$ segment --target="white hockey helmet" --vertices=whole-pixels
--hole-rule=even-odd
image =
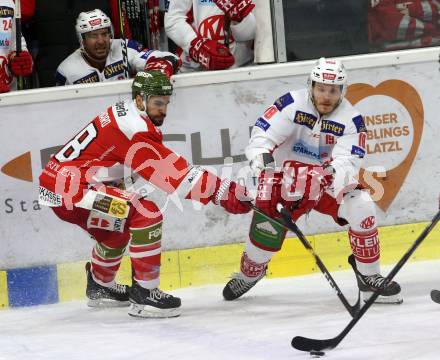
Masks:
[[[347,86],[347,74],[343,65],[341,61],[336,59],[328,59],[321,57],[317,62],[310,74],[308,81],[309,92],[312,99],[312,88],[315,82],[326,84],[338,85],[341,86],[341,101],[344,96],[346,92]]]
[[[80,45],[81,48],[83,48],[83,34],[96,30],[106,28],[110,28],[111,37],[113,40],[114,34],[113,27],[110,19],[101,9],[96,9],[91,11],[85,12],[81,12],[78,16],[75,27]]]

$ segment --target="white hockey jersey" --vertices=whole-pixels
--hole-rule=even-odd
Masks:
[[[165,29],[167,36],[175,42],[183,51],[181,56],[183,68],[197,70],[201,69],[200,65],[192,60],[189,55],[190,42],[199,34],[203,37],[211,39],[224,44],[225,40],[225,15],[221,9],[211,0],[170,0],[168,11],[165,15]],[[256,22],[254,15],[251,13],[239,23],[231,24],[229,46],[231,52],[235,59],[235,63],[232,68],[244,65],[253,61],[253,56],[252,43],[255,36]],[[193,20],[192,22],[187,22],[191,17],[191,11]]]
[[[8,57],[11,51],[16,51],[16,41],[15,18],[14,14],[15,8],[14,0],[0,0],[0,71],[5,71],[8,79],[8,83],[12,89],[16,89],[16,83],[15,79],[9,70]],[[26,43],[24,38],[22,35],[21,42],[22,50],[27,50]]]
[[[335,179],[330,194],[335,197],[347,186],[352,186],[358,183],[357,177],[365,154],[366,130],[363,118],[359,112],[344,98],[339,106],[332,112],[321,117],[311,100],[307,89],[297,91],[292,91],[278,98],[273,105],[269,107],[257,121],[252,131],[250,142],[246,149],[246,156],[250,160],[263,153],[273,153],[277,166],[284,166],[289,160],[319,165],[329,161],[335,170]]]
[[[56,72],[56,85],[67,85],[87,83],[104,82],[125,79],[123,58],[122,53],[122,43],[121,39],[113,39],[111,42],[111,48],[103,71],[100,71],[89,64],[84,58],[80,49],[78,49],[66,58],[59,66]],[[166,56],[172,56],[172,54],[167,52],[163,52],[156,50],[142,50],[142,46],[136,40],[127,40],[127,54],[129,71],[129,75],[134,75],[136,72],[144,70],[146,63],[150,56],[160,58]]]

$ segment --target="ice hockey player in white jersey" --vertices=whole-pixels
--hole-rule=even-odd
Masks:
[[[31,56],[27,49],[25,40],[23,36],[21,38],[21,48],[22,50],[17,56],[16,51],[16,35],[15,12],[15,5],[13,0],[0,0],[0,93],[6,93],[17,88],[16,76],[22,76],[26,77],[31,75],[33,70],[33,61]]]
[[[255,6],[251,0],[171,0],[165,16],[165,30],[169,38],[173,40],[180,48],[179,54],[183,63],[182,71],[207,70],[220,70],[242,66],[253,61],[253,53],[252,46],[255,35],[256,21],[252,11]]]
[[[169,52],[164,52],[156,50],[145,50],[136,40],[113,39],[113,27],[110,19],[102,10],[96,9],[92,11],[79,13],[76,24],[76,30],[79,41],[80,47],[63,61],[59,66],[56,72],[56,85],[65,85],[102,82],[126,79],[143,70],[159,70],[169,77],[177,72],[181,63],[177,56]],[[126,45],[126,55],[124,58],[125,47]]]
[[[380,289],[381,295],[376,302],[391,303],[401,303],[400,286],[395,281],[384,284],[385,279],[380,273],[380,254],[375,205],[368,192],[357,181],[362,161],[365,155],[366,129],[362,116],[344,97],[347,84],[347,75],[341,61],[321,58],[311,72],[307,89],[289,92],[276,100],[255,123],[246,152],[251,168],[259,178],[255,205],[272,218],[281,217],[276,208],[278,202],[289,210],[293,221],[313,210],[331,216],[338,225],[349,225],[348,234],[352,251],[351,260],[364,301],[375,291]],[[241,260],[240,272],[234,275],[224,288],[223,295],[226,300],[234,300],[248,291],[265,275],[268,263],[275,253],[281,249],[286,233],[285,229],[258,213],[254,213],[249,235]]]

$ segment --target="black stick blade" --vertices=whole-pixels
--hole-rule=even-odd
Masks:
[[[317,351],[330,350],[336,347],[339,342],[337,338],[321,340],[317,339],[312,339],[300,336],[297,336],[292,339],[291,343],[292,347],[298,350],[308,352],[313,351]]]
[[[440,304],[440,291],[438,290],[432,290],[430,296],[431,294],[431,299],[435,302]]]

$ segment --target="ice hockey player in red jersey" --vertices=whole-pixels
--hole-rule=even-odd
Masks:
[[[348,234],[356,266],[355,270],[359,287],[365,299],[380,287],[381,295],[377,302],[400,303],[400,286],[395,282],[384,284],[385,278],[380,275],[380,254],[375,205],[369,194],[358,183],[357,178],[365,152],[366,129],[362,116],[344,97],[347,84],[347,76],[341,61],[321,58],[311,72],[307,88],[289,92],[277,99],[255,123],[246,152],[251,167],[259,178],[255,205],[272,217],[281,217],[276,208],[278,202],[290,210],[293,221],[313,210],[329,216],[339,225],[349,225]],[[223,295],[226,300],[233,300],[243,295],[265,275],[268,263],[275,253],[281,249],[287,230],[255,212],[251,225],[249,235],[241,260],[240,272],[234,275],[224,288]]]
[[[130,304],[129,315],[141,317],[172,317],[180,315],[181,300],[158,289],[161,260],[162,213],[154,202],[141,198],[138,194],[109,185],[109,181],[135,176],[140,176],[158,188],[170,194],[175,192],[185,198],[205,204],[212,203],[222,206],[226,211],[236,214],[249,212],[249,207],[240,200],[249,200],[245,188],[226,179],[222,180],[201,167],[192,165],[164,145],[159,127],[163,124],[173,87],[167,76],[158,71],[138,72],[132,84],[132,99],[117,103],[95,118],[60,149],[46,165],[40,177],[39,203],[50,207],[61,220],[78,225],[96,239],[91,261],[87,268],[87,294],[90,306],[122,306]],[[130,257],[133,271],[133,285],[129,287],[115,283],[115,277],[126,249]]]

